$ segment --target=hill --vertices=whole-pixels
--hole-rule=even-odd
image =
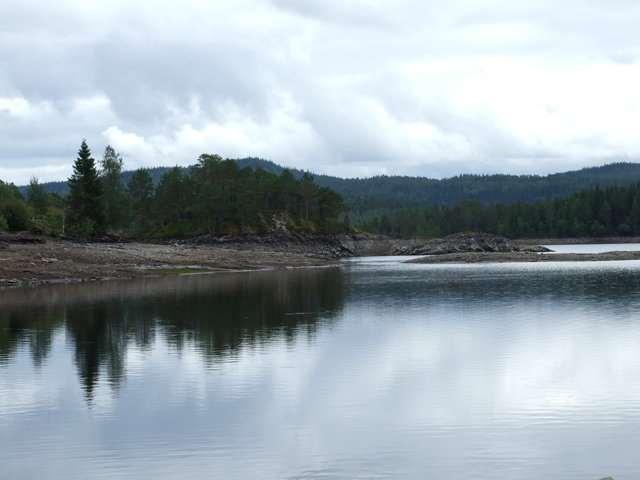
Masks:
[[[482,204],[476,201],[464,201],[452,206],[437,205],[399,209],[378,214],[372,213],[360,226],[366,231],[400,238],[436,237],[462,232],[475,231],[501,235],[510,238],[562,238],[607,237],[640,235],[640,182],[632,185],[585,189],[562,198],[531,203],[499,204]]]
[[[454,205],[463,200],[475,200],[485,204],[509,204],[520,202],[532,203],[555,198],[562,198],[576,192],[598,186],[628,185],[640,182],[640,163],[614,163],[601,166],[547,175],[463,175],[442,179],[434,179],[426,177],[392,176],[378,176],[367,178],[342,178],[325,175],[315,175],[315,180],[318,185],[331,188],[343,197],[354,215],[361,216],[369,212],[430,205]],[[257,158],[244,158],[235,160],[239,167],[261,168],[269,172],[279,174],[285,169],[274,162]],[[51,182],[43,184],[45,190],[65,195],[67,190],[66,182]],[[159,167],[149,170],[156,183],[169,167]],[[131,178],[133,171],[125,171],[122,176],[125,183]],[[300,178],[304,171],[292,169],[293,176]]]

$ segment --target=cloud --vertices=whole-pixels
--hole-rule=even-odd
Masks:
[[[439,2],[361,0],[347,4],[336,0],[297,2],[286,0],[240,0],[232,2],[160,1],[149,4],[120,0],[104,3],[67,0],[45,5],[34,0],[7,0],[0,5],[0,175],[22,184],[34,173],[50,179],[70,170],[80,139],[87,138],[98,157],[108,141],[123,153],[127,166],[190,164],[203,151],[230,156],[258,155],[285,164],[345,176],[397,173],[443,176],[464,172],[551,172],[609,161],[640,159],[640,142],[633,128],[640,121],[639,64],[640,43],[635,32],[640,13],[638,3],[624,0],[602,3],[581,0],[504,3],[498,0]]]

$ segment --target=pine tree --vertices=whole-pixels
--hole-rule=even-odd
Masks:
[[[114,228],[120,227],[124,224],[127,211],[127,203],[126,192],[122,184],[121,177],[123,161],[121,156],[109,144],[105,149],[104,155],[101,164],[101,179],[103,191],[103,200],[105,215],[105,223],[107,227]]]
[[[636,233],[640,232],[640,194],[634,195],[628,221]]]
[[[304,205],[304,217],[307,222],[310,218],[310,213],[313,201],[316,194],[316,187],[314,183],[313,177],[310,173],[306,172],[302,175],[301,184],[301,195],[303,199]]]
[[[73,168],[74,172],[68,181],[69,189],[69,230],[76,234],[90,236],[100,233],[104,230],[105,222],[102,194],[102,186],[89,147],[84,139]]]
[[[48,205],[48,197],[47,193],[36,177],[32,177],[29,185],[27,189],[27,200],[30,206],[34,209],[37,214],[41,215],[45,213],[47,209]]]
[[[162,178],[156,190],[156,194],[154,200],[155,208],[154,217],[162,223],[164,228],[164,234],[168,236],[180,236],[184,234],[187,227],[185,223],[190,217],[191,200],[190,195],[193,189],[190,183],[190,177],[184,174],[182,170],[178,167],[174,167],[167,172]]]
[[[131,219],[135,230],[144,231],[150,224],[152,213],[152,205],[154,193],[154,184],[148,169],[137,169],[134,173],[127,186],[130,199],[131,211]]]

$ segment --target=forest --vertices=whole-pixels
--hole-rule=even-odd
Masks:
[[[342,178],[314,173],[314,181],[317,185],[329,188],[342,196],[352,221],[358,223],[383,214],[406,208],[419,208],[431,205],[454,205],[465,200],[473,200],[486,204],[508,204],[520,202],[531,203],[565,197],[570,194],[598,186],[629,185],[640,182],[640,163],[618,162],[600,166],[546,175],[507,175],[503,174],[483,175],[466,174],[440,179],[420,177],[380,175],[368,178]],[[246,168],[259,169],[280,175],[286,168],[271,161],[252,157],[233,159],[240,169]],[[50,182],[43,184],[45,191],[62,195],[68,194],[68,182]],[[148,170],[156,185],[169,168],[156,167]],[[298,180],[306,174],[304,170],[290,168],[290,173]],[[127,185],[134,171],[122,171],[122,181]],[[26,194],[26,186],[21,189]]]
[[[368,179],[342,179],[286,169],[272,162],[254,158],[231,160],[203,153],[192,167],[157,168],[123,171],[123,158],[108,145],[100,162],[95,161],[88,146],[83,142],[74,165],[74,173],[68,182],[41,184],[35,179],[23,189],[0,181],[0,230],[19,231],[26,230],[53,235],[88,237],[109,233],[135,238],[178,238],[205,234],[221,235],[270,232],[279,224],[297,232],[340,233],[354,227],[358,230],[401,238],[441,236],[462,231],[482,231],[512,237],[567,237],[640,235],[640,165],[622,163],[545,176],[479,176],[467,175],[441,180],[405,177],[375,177]]]
[[[344,222],[344,205],[341,197],[329,188],[317,186],[310,173],[296,179],[288,169],[278,175],[258,168],[240,168],[236,162],[216,155],[202,154],[192,167],[164,169],[160,178],[155,182],[149,169],[140,169],[131,173],[127,183],[122,180],[123,159],[112,147],[107,146],[101,162],[97,165],[87,144],[83,141],[74,164],[74,172],[67,182],[67,192],[64,196],[48,191],[34,177],[23,193],[14,185],[0,182],[0,230],[16,231],[29,230],[45,234],[89,238],[109,233],[138,238],[176,238],[206,234],[227,235],[269,232],[283,227],[291,231],[312,233],[341,232],[347,228]]]
[[[378,215],[362,223],[361,228],[368,231],[401,238],[426,237],[438,237],[462,231],[479,231],[503,235],[511,238],[584,237],[640,235],[640,183],[624,186],[596,187],[578,192],[563,198],[530,203],[494,204],[484,205],[477,201],[463,201],[454,206],[434,205],[422,208],[408,208]]]

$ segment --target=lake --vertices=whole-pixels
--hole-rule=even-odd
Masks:
[[[611,474],[618,480],[640,477],[640,261],[612,262],[445,265],[403,264],[398,257],[353,259],[336,268],[165,278],[0,291],[0,479],[183,479],[187,478],[266,479],[440,478],[445,479],[597,479]]]

